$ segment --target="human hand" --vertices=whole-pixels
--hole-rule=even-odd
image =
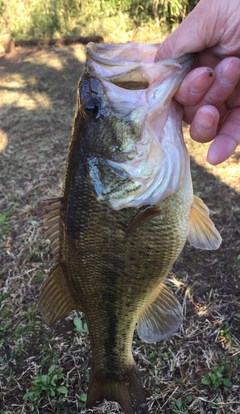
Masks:
[[[199,52],[199,56],[196,64],[197,68],[190,72],[185,78],[175,97],[178,102],[183,105],[185,121],[191,124],[190,133],[193,139],[200,142],[213,141],[209,149],[207,159],[209,163],[215,165],[227,159],[235,150],[240,141],[240,58],[240,16],[238,12],[240,4],[240,0],[230,0],[226,2],[222,0],[200,0],[197,6],[183,22],[160,46],[155,61],[172,57],[177,57],[185,53],[194,52]],[[235,57],[226,57],[231,55]]]

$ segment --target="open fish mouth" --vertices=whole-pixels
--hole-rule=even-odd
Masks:
[[[146,89],[153,82],[154,78],[158,76],[159,72],[159,67],[169,69],[173,69],[187,73],[192,66],[196,58],[196,54],[191,53],[183,55],[176,59],[172,58],[157,62],[154,61],[159,44],[146,45],[135,43],[130,43],[126,45],[121,44],[105,45],[89,43],[86,50],[87,62],[87,69],[94,75],[98,75],[103,79],[107,79],[112,82],[123,88],[130,90]]]
[[[86,53],[88,57],[97,63],[108,66],[116,66],[116,62],[120,66],[127,66],[130,62],[133,66],[137,66],[141,63],[154,63],[156,53],[160,44],[142,44],[138,43],[120,44],[102,44],[90,43],[87,45],[87,49]],[[196,58],[197,54],[191,53],[182,55],[178,58],[172,58],[160,61],[155,64],[157,64],[174,66],[180,69],[182,64],[189,62],[190,66]]]
[[[80,94],[83,111],[91,113],[92,118],[89,123],[91,126],[91,136],[95,136],[90,144],[88,140],[85,144],[87,174],[98,201],[110,203],[111,207],[117,210],[127,207],[141,207],[145,205],[156,204],[176,191],[183,179],[188,163],[188,154],[183,141],[181,129],[182,115],[182,108],[172,99],[185,75],[190,69],[195,59],[195,54],[187,54],[175,59],[169,59],[158,62],[153,62],[159,45],[142,45],[138,43],[130,43],[126,45],[102,45],[90,43],[87,48],[87,54],[86,67],[80,85]],[[105,122],[105,130],[109,130],[109,135],[100,139],[101,122]],[[113,136],[116,130],[118,137]]]

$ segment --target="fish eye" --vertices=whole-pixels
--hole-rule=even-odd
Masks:
[[[83,107],[84,113],[88,118],[93,119],[98,118],[99,116],[99,112],[100,102],[95,98],[90,98],[88,101],[83,104]]]

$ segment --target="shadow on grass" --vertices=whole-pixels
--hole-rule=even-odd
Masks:
[[[77,83],[83,69],[84,57],[83,47],[79,48],[81,57],[77,58],[72,47],[64,49],[46,50],[29,52],[21,52],[13,56],[12,59],[7,55],[0,56],[1,78],[0,85],[1,101],[0,105],[1,109],[1,128],[8,136],[9,145],[16,144],[17,139],[22,140],[22,146],[29,144],[34,144],[34,140],[37,140],[42,131],[50,135],[53,131],[58,132],[56,126],[61,130],[64,125],[67,132],[70,127],[68,116],[74,114]]]
[[[46,183],[47,179],[54,179],[59,168],[64,169],[62,163],[66,156],[68,143],[75,110],[77,84],[83,68],[84,60],[84,48],[80,46],[75,48],[71,47],[60,49],[21,51],[10,57],[6,55],[0,57],[1,76],[0,83],[0,140],[2,151],[0,155],[0,169],[5,172],[2,177],[3,192],[6,187],[11,192],[16,190],[14,183],[18,185],[17,192],[23,195],[31,185],[31,181],[36,184],[39,178]],[[10,193],[9,196],[4,195],[3,208],[7,208]],[[29,199],[25,199],[24,203],[30,203]]]
[[[222,243],[220,247],[217,251],[207,251],[196,249],[187,242],[183,251],[178,260],[174,266],[174,272],[187,273],[189,285],[193,286],[193,303],[209,304],[211,301],[216,303],[216,312],[218,311],[222,314],[231,319],[240,312],[240,207],[240,194],[224,183],[193,160],[191,160],[191,168],[193,181],[194,193],[202,198],[210,210],[210,216],[222,237]],[[240,341],[240,329],[238,316],[233,325],[233,332]]]

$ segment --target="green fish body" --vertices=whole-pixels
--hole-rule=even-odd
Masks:
[[[168,337],[178,330],[182,322],[182,311],[179,303],[163,282],[181,251],[187,239],[196,247],[214,249],[219,247],[221,238],[210,219],[208,210],[202,201],[193,195],[188,154],[183,141],[181,129],[182,110],[172,99],[181,81],[190,68],[193,58],[189,56],[153,63],[157,46],[132,44],[122,45],[99,45],[89,44],[85,69],[79,85],[76,114],[70,144],[64,183],[61,198],[46,202],[47,236],[51,239],[53,252],[57,262],[41,290],[40,309],[46,322],[52,324],[75,308],[84,311],[88,326],[92,352],[93,368],[88,391],[87,407],[91,407],[106,399],[118,402],[126,414],[144,414],[148,412],[143,388],[132,354],[132,341],[136,323],[140,338],[148,342],[156,342]]]

